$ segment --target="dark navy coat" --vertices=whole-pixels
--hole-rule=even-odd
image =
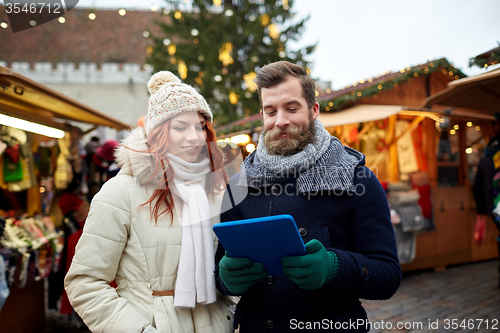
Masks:
[[[354,170],[355,193],[339,190],[299,193],[296,183],[296,178],[278,178],[273,185],[259,188],[245,187],[237,185],[239,174],[232,177],[224,196],[221,222],[283,214],[293,215],[305,243],[313,239],[318,239],[327,250],[335,252],[340,262],[340,269],[335,280],[316,290],[302,290],[285,275],[269,276],[266,280],[251,286],[241,298],[235,314],[235,328],[240,324],[240,332],[290,332],[307,328],[317,331],[368,332],[366,313],[359,299],[381,300],[390,298],[396,291],[401,281],[401,269],[399,265],[393,228],[390,221],[389,209],[385,193],[375,175],[361,163]],[[224,285],[218,274],[218,263],[225,253],[224,248],[220,244],[216,256],[217,287],[222,293],[231,294]],[[245,198],[238,204],[238,198]],[[224,212],[228,206],[232,208]]]

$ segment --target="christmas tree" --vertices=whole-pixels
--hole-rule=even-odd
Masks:
[[[166,2],[163,12],[163,19],[157,23],[161,32],[155,35],[149,35],[153,42],[149,50],[148,63],[153,66],[155,72],[161,70],[168,70],[179,76],[184,82],[197,88],[210,104],[218,126],[260,112],[256,86],[253,80],[259,68],[271,62],[282,60],[286,60],[308,68],[309,62],[304,58],[313,52],[315,44],[295,51],[287,49],[288,42],[299,38],[307,18],[298,22],[293,22],[294,13],[292,13],[293,0],[181,0]]]

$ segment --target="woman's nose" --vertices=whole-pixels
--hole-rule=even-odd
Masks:
[[[187,134],[186,139],[186,140],[190,142],[195,142],[199,140],[199,136],[196,129],[194,128],[191,129],[190,128]]]

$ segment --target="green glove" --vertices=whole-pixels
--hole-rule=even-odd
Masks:
[[[219,264],[219,274],[228,290],[237,295],[241,295],[245,293],[249,287],[256,283],[265,279],[268,275],[267,271],[260,262],[253,262],[247,258],[231,258],[226,254],[221,260]]]
[[[337,256],[334,252],[327,251],[320,241],[313,239],[305,245],[308,254],[301,256],[283,257],[281,260],[284,273],[295,283],[301,288],[305,290],[312,290],[321,288],[324,284],[334,280],[338,273],[340,266]]]

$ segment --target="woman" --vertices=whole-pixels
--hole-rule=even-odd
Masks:
[[[214,253],[217,243],[212,231],[212,225],[219,222],[220,200],[227,178],[223,168],[222,155],[215,143],[215,133],[211,126],[212,114],[207,103],[195,89],[181,82],[171,72],[159,72],[147,83],[150,93],[148,117],[145,127],[136,128],[114,153],[121,168],[117,176],[107,181],[92,201],[90,211],[70,269],[64,282],[72,306],[93,332],[176,332],[197,332],[210,333],[233,332],[231,302],[216,291],[214,276]],[[114,280],[118,283],[116,290],[107,284]]]

